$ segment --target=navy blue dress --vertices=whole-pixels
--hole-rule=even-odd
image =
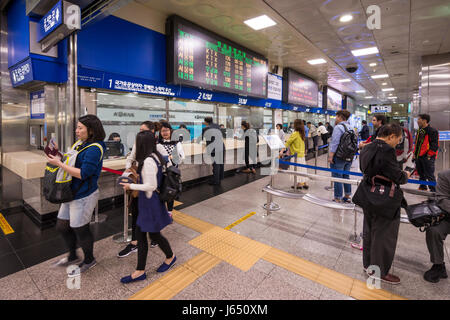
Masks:
[[[151,198],[147,198],[147,197],[144,191],[140,191],[138,199],[139,214],[137,220],[137,224],[140,228],[142,232],[147,232],[156,233],[161,231],[161,230],[172,222],[171,218],[168,213],[165,204],[160,200],[159,195],[155,190],[152,194]],[[158,171],[157,175],[157,179],[158,189],[161,185],[162,181],[162,166],[157,163]]]

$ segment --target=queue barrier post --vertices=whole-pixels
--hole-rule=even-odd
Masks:
[[[98,213],[99,209],[99,204],[97,200],[97,204],[95,208],[94,215],[94,221],[91,222],[91,224],[98,223],[102,223],[106,221],[107,219],[107,215],[105,214],[100,214]]]
[[[277,204],[273,202],[273,198],[272,194],[268,193],[267,194],[267,203],[266,203],[262,206],[266,211],[266,213],[262,215],[262,217],[266,217],[270,215],[272,211],[275,211],[280,210],[280,206]],[[278,168],[271,167],[271,175],[270,186],[273,187],[275,174],[277,173]],[[272,164],[275,164],[277,160],[275,155],[272,159]]]
[[[114,237],[113,235],[113,240],[117,243],[127,243],[131,241],[132,237],[132,230],[128,228],[128,214],[129,216],[128,207],[128,196],[126,191],[124,191],[124,223],[123,232],[115,235]]]

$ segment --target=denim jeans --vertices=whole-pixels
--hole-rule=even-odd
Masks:
[[[350,171],[351,166],[352,162],[348,162],[337,158],[334,155],[333,159],[333,163],[329,166],[333,169],[346,171]],[[342,193],[342,183],[338,182],[334,182],[334,198],[337,199],[342,199],[343,194]],[[349,184],[344,184],[344,189],[345,195],[350,196],[351,194],[351,185]],[[349,179],[349,175],[336,173],[332,173],[332,177],[342,178],[347,179]]]

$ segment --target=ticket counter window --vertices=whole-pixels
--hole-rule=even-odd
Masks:
[[[101,92],[96,95],[96,103],[97,115],[102,122],[106,135],[105,141],[107,149],[105,155],[106,159],[116,158],[125,156],[130,152],[135,140],[136,135],[139,131],[140,125],[143,121],[158,121],[161,119],[166,119],[166,103],[165,99],[133,94],[126,94],[104,93]]]
[[[181,100],[178,99],[174,100],[169,100],[169,121],[173,129],[178,129],[182,123],[184,124],[189,132],[191,137],[191,139],[196,138],[201,135],[204,119],[206,117],[212,117],[214,122],[216,122],[216,105],[214,104],[200,102],[187,100]]]
[[[273,110],[268,108],[264,108],[264,128],[268,130],[274,129],[273,128]]]

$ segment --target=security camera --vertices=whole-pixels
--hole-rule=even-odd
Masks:
[[[353,73],[357,71],[358,69],[358,68],[357,64],[351,64],[346,66],[346,71],[350,73]]]

